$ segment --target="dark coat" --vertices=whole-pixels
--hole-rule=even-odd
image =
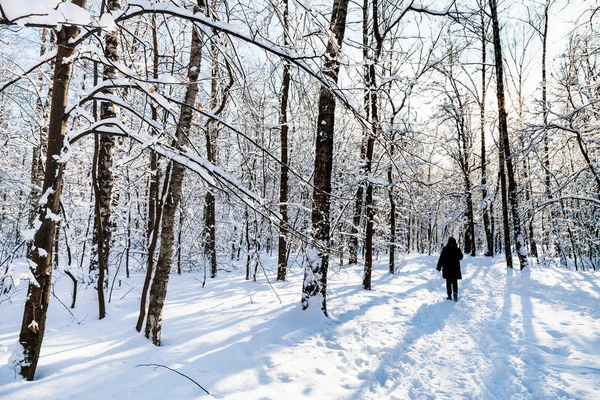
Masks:
[[[437,269],[438,271],[442,270],[444,280],[445,279],[453,280],[456,279],[462,279],[462,276],[460,266],[460,262],[463,258],[463,254],[459,247],[454,243],[448,243],[443,249],[437,264]]]

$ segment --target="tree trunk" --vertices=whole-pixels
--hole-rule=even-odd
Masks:
[[[466,110],[462,102],[458,88],[453,84],[456,95],[459,102],[460,116],[459,114],[457,124],[459,139],[459,159],[464,181],[465,187],[467,214],[467,228],[465,234],[465,252],[475,256],[476,254],[475,233],[474,212],[472,197],[472,186],[470,176],[470,167],[469,158],[470,150],[469,141],[467,135],[467,128],[464,114]]]
[[[152,236],[148,248],[148,253],[146,271],[144,283],[142,289],[138,319],[136,325],[136,331],[141,332],[143,326],[143,322],[146,315],[146,304],[152,276],[152,272],[154,268],[154,256],[158,242],[160,223],[164,209],[163,199],[165,199],[169,188],[169,184],[171,176],[171,170],[172,164],[169,164],[165,172],[162,194],[157,200],[157,205],[154,226],[152,230]]]
[[[395,274],[395,259],[396,237],[396,204],[394,196],[393,187],[393,168],[390,160],[387,173],[388,175],[389,188],[388,193],[390,208],[390,234],[389,238],[390,242],[389,247],[389,258],[388,269],[390,274]],[[394,144],[392,139],[390,150],[390,158],[394,157]]]
[[[205,198],[204,228],[205,250],[205,257],[209,259],[211,268],[210,273],[211,278],[215,278],[217,273],[216,231],[216,199],[213,193],[208,191]],[[210,105],[212,114],[218,116],[224,109],[227,99],[229,90],[233,83],[230,66],[226,58],[224,60],[225,65],[229,74],[229,83],[221,91],[221,97],[219,100],[219,89],[222,85],[219,67],[219,62],[218,58],[219,48],[214,41],[211,44],[211,52],[212,56],[211,65],[211,90]],[[215,120],[211,119],[207,122],[206,131],[206,140],[207,160],[217,166],[218,147],[217,149],[218,125]],[[213,36],[218,36],[218,30],[212,29]],[[210,15],[208,8],[206,16]],[[214,8],[217,2],[213,2]]]
[[[369,85],[370,81],[369,77],[368,52],[369,38],[368,34],[369,20],[369,4],[368,0],[364,0],[362,8],[362,26],[363,44],[362,48],[364,65],[364,70],[363,77],[365,84],[363,99],[363,105],[365,112],[365,119],[370,120],[370,94]],[[349,264],[357,264],[358,260],[359,236],[359,231],[361,220],[362,208],[363,204],[364,186],[364,182],[358,182],[357,192],[356,190],[353,218],[349,243]],[[363,126],[364,139],[361,143],[360,154],[360,170],[364,172],[364,162],[366,155],[366,139],[369,134],[369,130],[367,126]]]
[[[476,256],[475,230],[474,211],[472,189],[472,182],[470,176],[470,161],[472,148],[469,123],[466,117],[468,112],[467,106],[464,102],[459,86],[456,79],[453,74],[452,64],[451,62],[448,69],[445,73],[453,93],[448,93],[449,101],[453,103],[457,103],[456,107],[452,107],[448,112],[454,121],[457,135],[457,161],[462,174],[464,184],[466,212],[465,212],[467,220],[465,224],[464,235],[464,251],[472,256]]]
[[[215,279],[217,272],[216,241],[216,201],[215,197],[211,191],[207,191],[205,198],[204,223],[204,246],[205,256],[210,262],[210,277]],[[206,144],[207,160],[215,166],[217,161],[217,138],[218,132],[216,122],[211,120],[206,127]],[[211,93],[210,104],[211,110],[215,111],[218,106],[218,69],[217,54],[218,50],[214,42],[211,46],[213,58],[211,64],[212,79],[211,80]]]
[[[551,186],[551,169],[549,152],[548,123],[548,119],[549,109],[547,99],[547,67],[546,69],[547,53],[548,21],[549,14],[550,0],[546,0],[544,8],[544,24],[542,30],[542,72],[542,106],[544,130],[543,135],[543,158],[545,194],[548,201],[552,200],[553,196]],[[559,239],[559,231],[556,223],[557,213],[552,205],[548,223],[551,228],[546,230],[549,233],[546,233],[543,240],[546,253],[553,253],[550,251],[553,241],[556,252],[559,254],[561,260],[563,260],[563,251]]]
[[[99,154],[99,133],[94,133],[94,152],[92,166],[92,183],[94,195],[96,200],[94,204],[94,213],[95,217],[94,232],[94,239],[97,249],[92,251],[92,261],[90,264],[90,271],[98,269],[98,274],[96,280],[96,286],[99,311],[99,319],[103,319],[106,315],[106,311],[104,293],[104,284],[106,267],[104,253],[105,249],[103,236],[105,231],[103,228],[104,221],[102,217],[101,201],[97,200],[101,197],[101,192],[97,174]],[[97,254],[97,260],[94,259]]]
[[[62,160],[64,139],[67,119],[65,113],[68,97],[68,88],[72,70],[70,59],[73,55],[75,49],[70,44],[70,40],[78,35],[80,29],[76,26],[63,26],[57,35],[57,52],[54,73],[49,125],[48,134],[48,149],[42,194],[47,195],[47,199],[40,209],[38,220],[42,223],[34,235],[34,245],[28,257],[36,268],[32,271],[35,281],[29,282],[27,299],[25,303],[22,323],[19,340],[23,348],[22,359],[20,363],[20,374],[29,381],[33,380],[39,359],[39,355],[45,331],[47,312],[51,294],[52,260],[53,245],[56,223],[55,219],[50,217],[58,214],[63,184],[63,171],[66,163]],[[85,9],[86,0],[73,0],[73,4]]]
[[[547,43],[548,19],[548,12],[550,0],[546,0],[544,11],[544,23],[542,31],[542,58],[541,62],[542,86],[542,108],[544,129],[543,136],[543,158],[545,193],[547,200],[552,200],[549,148],[548,129],[547,131],[548,119],[547,88],[546,65]],[[548,234],[545,234],[544,241],[545,251],[549,251],[553,239],[550,236],[550,232],[555,231],[555,228],[547,230]],[[553,213],[551,212],[549,223],[550,227],[554,225],[553,220]]]
[[[499,120],[500,166],[501,172],[506,164],[506,176],[505,178],[503,172],[501,176],[502,180],[503,192],[506,190],[506,179],[508,180],[508,193],[511,205],[511,209],[513,222],[513,230],[516,248],[521,270],[525,268],[527,263],[527,255],[525,250],[523,234],[522,235],[518,203],[518,195],[510,149],[507,124],[507,116],[505,104],[502,57],[502,52],[497,11],[496,0],[489,0],[492,18],[494,38],[494,46],[497,92],[497,96]],[[510,251],[510,240],[508,237],[508,205],[504,206],[506,201],[503,195],[503,211],[505,230],[505,249],[507,261],[507,266],[512,267],[512,260],[509,261]]]
[[[113,172],[114,156],[116,138],[112,135],[100,135],[96,148],[98,150],[95,181],[97,187],[95,191],[96,212],[93,241],[96,245],[98,250],[92,257],[90,270],[98,269],[99,274],[97,284],[99,307],[99,319],[103,319],[105,315],[104,295],[105,275],[108,271],[110,252],[112,245],[112,235],[115,225],[113,218],[113,193],[115,176]],[[105,33],[104,44],[104,54],[108,62],[104,65],[103,76],[103,81],[113,81],[118,77],[117,69],[112,65],[119,62],[120,58],[118,53],[120,40],[118,30]],[[116,117],[115,105],[109,101],[101,101],[100,106],[100,119],[112,119]],[[121,8],[121,0],[108,0],[106,4],[107,12],[118,12]],[[115,95],[116,89],[104,89],[103,94],[110,96]]]
[[[246,220],[245,227],[246,249],[246,275],[245,279],[249,281],[250,275],[251,250],[249,231],[250,231],[249,222],[249,216],[248,209],[246,206],[244,217],[245,215],[245,222]]]
[[[185,167],[178,163],[171,163],[172,172],[163,212],[160,245],[160,250],[155,273],[150,290],[148,313],[146,321],[145,336],[150,339],[156,345],[160,345],[163,306],[165,301],[170,272],[173,260],[174,234],[176,223],[175,219],[181,196],[182,183],[184,177]],[[192,26],[190,60],[188,67],[188,82],[184,102],[188,107],[182,107],[176,133],[177,142],[173,144],[180,148],[187,142],[192,120],[192,108],[194,108],[198,90],[198,80],[201,63],[201,49],[202,43],[197,29]],[[203,6],[203,2],[199,0],[199,5]],[[196,6],[194,11],[199,12]]]
[[[159,190],[160,172],[158,164],[158,156],[154,151],[150,151],[150,158],[149,184],[148,197],[148,221],[146,233],[147,249],[146,271],[144,283],[142,289],[138,319],[136,325],[136,331],[141,332],[146,314],[146,304],[154,266],[154,258],[159,236],[160,222],[162,218],[163,206],[163,200],[168,189],[171,172],[171,164],[166,168],[163,187],[163,195],[159,197]],[[158,76],[159,61],[156,17],[153,13],[151,22],[153,45],[153,78],[157,80]],[[158,117],[157,107],[151,103],[151,114],[152,120],[157,121]],[[159,133],[153,130],[153,135],[157,136]]]
[[[204,232],[204,253],[206,258],[210,263],[210,277],[215,278],[217,274],[216,236],[216,229],[215,225],[216,221],[216,210],[215,208],[216,204],[215,197],[209,190],[205,197],[204,222],[205,223]]]
[[[130,255],[132,238],[131,225],[132,222],[131,217],[131,195],[132,194],[128,193],[128,204],[127,217],[126,240],[126,245],[125,264],[126,278],[130,278],[130,267],[129,269],[130,261]],[[129,181],[129,169],[127,175]]]
[[[376,57],[370,65],[369,79],[371,118],[371,130],[366,140],[367,145],[366,150],[365,164],[366,192],[365,200],[366,216],[365,243],[365,254],[363,280],[363,289],[367,290],[371,290],[371,283],[373,260],[374,213],[373,186],[371,177],[375,138],[380,128],[379,121],[378,105],[377,104],[378,98],[376,90],[376,73],[375,68],[380,48],[378,47]],[[375,18],[374,23],[378,23]],[[373,6],[376,7],[376,2]]]
[[[335,111],[335,99],[329,88],[321,86],[319,95],[316,139],[315,148],[314,187],[312,211],[312,234],[314,242],[308,250],[308,262],[305,268],[304,273],[301,302],[303,309],[307,309],[313,298],[321,303],[321,310],[327,316],[326,299],[327,276],[330,246],[330,214],[331,178],[332,172]],[[334,0],[330,24],[330,30],[332,34],[329,38],[324,59],[324,67],[323,74],[328,77],[330,82],[337,83],[340,64],[338,58],[342,46],[345,30],[345,24],[349,0]]]
[[[159,197],[159,190],[160,172],[158,166],[158,157],[155,151],[150,151],[150,158],[149,186],[148,195],[148,219],[146,235],[147,235],[147,244],[149,248],[153,235],[153,231],[158,228],[158,224],[156,223],[157,207],[160,201]],[[151,21],[153,45],[153,64],[152,75],[154,79],[158,79],[159,58],[156,19],[156,15],[152,14]],[[158,121],[158,111],[156,106],[152,102],[151,107],[151,116],[153,121]],[[157,136],[159,133],[153,130],[153,135]],[[153,264],[148,264],[152,267],[153,267]]]
[[[494,253],[494,247],[493,228],[491,227],[488,195],[487,186],[487,170],[486,151],[485,128],[486,118],[485,114],[486,110],[485,104],[486,100],[486,45],[487,42],[485,25],[485,11],[482,6],[481,13],[481,32],[482,54],[481,86],[482,90],[480,104],[481,160],[481,178],[482,198],[483,210],[482,210],[486,244],[486,250],[483,255],[493,257]]]
[[[34,145],[32,157],[31,176],[31,183],[32,187],[29,200],[29,208],[28,227],[33,227],[33,222],[37,216],[39,211],[39,202],[41,195],[40,189],[42,188],[44,177],[44,169],[45,155],[47,151],[48,129],[48,112],[47,114],[49,100],[52,96],[52,90],[50,87],[47,97],[45,101],[39,96],[36,101],[36,114],[41,116],[41,124],[39,128],[39,144]],[[54,32],[43,28],[41,35],[40,57],[46,53],[46,48],[47,36],[50,35],[50,44],[54,46]],[[39,75],[40,86],[40,94],[43,81],[43,73]],[[27,254],[31,249],[32,243],[30,242],[27,247],[28,249]]]
[[[182,237],[184,221],[184,216],[183,207],[180,207],[179,214],[179,224],[178,222],[179,228],[177,234],[177,274],[181,276],[182,266]]]
[[[288,129],[289,131],[287,111],[290,86],[290,63],[286,58],[283,63],[282,90],[280,112],[280,136],[281,156],[280,179],[280,194],[279,198],[281,219],[279,227],[278,250],[278,265],[277,280],[282,281],[286,279],[287,265],[287,237],[288,215],[287,211],[288,193]],[[289,46],[288,29],[288,19],[289,13],[288,4],[288,0],[283,0],[284,7],[283,16],[283,29],[284,47]]]

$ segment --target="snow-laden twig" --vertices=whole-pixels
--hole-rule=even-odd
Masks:
[[[25,245],[26,240],[22,240],[21,243],[14,248],[13,249],[10,253],[10,255],[0,262],[0,266],[4,265],[8,260],[14,257],[14,255],[19,249],[24,243]],[[5,272],[8,272],[8,268],[7,266],[7,271]]]
[[[14,84],[33,71],[39,68],[46,63],[54,59],[56,55],[56,50],[53,50],[41,57],[37,61],[33,63],[29,66],[23,68],[21,73],[15,74],[16,76],[14,78],[0,83],[0,92],[4,90],[8,87]]]
[[[597,198],[575,195],[564,195],[566,196],[561,196],[556,198],[550,199],[536,206],[535,209],[539,209],[543,208],[548,205],[551,204],[565,200],[578,200],[592,203],[598,206],[600,206],[600,200],[596,199]]]

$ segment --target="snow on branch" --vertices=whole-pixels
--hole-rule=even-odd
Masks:
[[[56,50],[52,50],[28,66],[22,69],[22,73],[16,73],[14,78],[8,80],[0,83],[0,93],[8,87],[14,84],[24,77],[44,64],[52,60],[56,57]]]
[[[200,28],[211,28],[224,33],[253,45],[269,53],[288,60],[302,70],[318,80],[322,85],[330,89],[335,97],[359,117],[361,109],[360,103],[351,99],[327,76],[319,70],[315,70],[304,60],[314,58],[314,55],[308,56],[303,54],[299,54],[288,48],[282,47],[257,36],[247,31],[245,27],[231,23],[213,20],[205,15],[179,6],[171,2],[153,3],[143,0],[131,0],[121,15],[117,16],[114,20],[118,23],[143,15],[152,13],[166,15],[187,20],[200,25]]]
[[[111,23],[118,24],[130,19],[149,14],[159,14],[187,20],[196,24],[202,29],[210,28],[227,34],[257,47],[269,53],[288,60],[302,70],[318,80],[322,85],[330,89],[336,98],[360,119],[362,119],[360,102],[354,100],[347,95],[328,77],[317,68],[312,67],[305,61],[319,56],[315,55],[299,54],[288,48],[283,47],[262,38],[248,31],[247,27],[226,22],[216,21],[205,15],[183,7],[172,2],[153,3],[146,0],[130,0],[120,15],[112,15]],[[0,0],[0,25],[18,25],[55,27],[59,25],[78,25],[87,26],[89,30],[82,32],[78,38],[72,42],[75,47],[101,29],[107,29],[100,26],[104,22],[98,21],[92,22],[89,12],[69,2],[59,2],[55,0]],[[123,66],[118,66],[121,73]],[[54,8],[49,5],[54,3]]]
[[[540,209],[545,207],[551,204],[565,200],[577,200],[592,203],[600,207],[600,200],[596,198],[577,195],[566,195],[555,198],[550,199],[540,204],[535,207],[536,209]]]
[[[456,1],[452,1],[445,9],[441,10],[437,10],[421,4],[417,4],[411,3],[407,9],[408,11],[412,11],[425,14],[432,16],[446,16],[451,18],[456,21],[460,21],[459,20],[461,13],[457,9],[456,5]],[[451,11],[454,7],[455,11]]]
[[[274,223],[278,223],[281,218],[280,214],[267,208],[265,200],[247,188],[235,178],[213,164],[205,158],[186,149],[178,149],[172,146],[159,142],[157,137],[144,132],[129,130],[118,118],[102,119],[83,130],[70,132],[65,139],[65,146],[70,145],[88,134],[95,133],[128,137],[138,142],[145,148],[149,148],[167,159],[178,163],[199,175],[206,183],[212,187],[223,190],[236,197],[244,203]]]
[[[53,27],[59,25],[89,25],[91,20],[90,12],[70,2],[66,2],[57,0],[0,0],[0,24],[4,25],[37,26],[41,26]]]

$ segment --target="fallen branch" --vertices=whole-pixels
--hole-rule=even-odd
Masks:
[[[178,371],[164,365],[160,364],[156,364],[152,363],[153,364],[140,364],[135,367],[141,367],[156,367],[154,368],[162,367],[174,372],[188,379],[198,386],[199,387],[205,392],[209,395],[213,396],[212,395],[198,383],[188,376]]]

